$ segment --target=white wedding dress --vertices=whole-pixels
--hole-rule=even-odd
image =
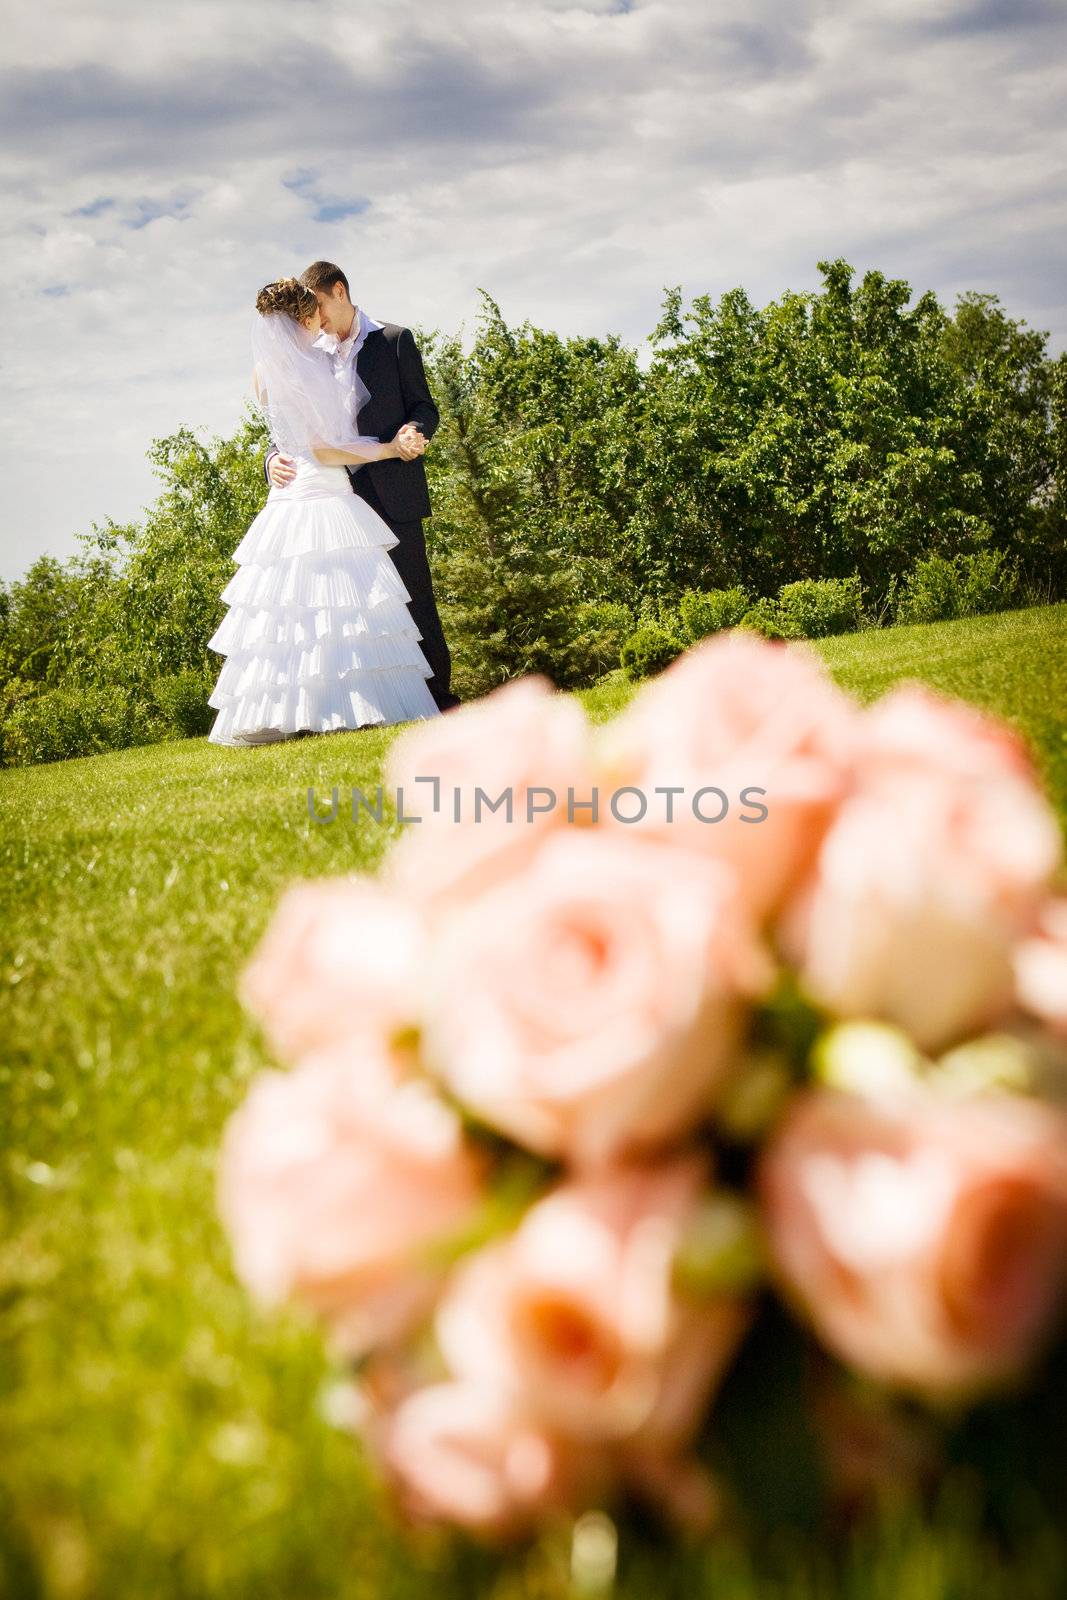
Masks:
[[[303,729],[318,732],[431,718],[441,714],[426,684],[433,672],[417,641],[421,638],[408,609],[410,596],[387,552],[398,540],[381,517],[354,492],[343,466],[322,466],[309,457],[297,457],[295,480],[283,488],[271,487],[267,500],[233,554],[239,568],[221,594],[229,609],[208,647],[226,658],[208,703],[219,712],[207,738],[218,745],[241,746],[280,741]]]

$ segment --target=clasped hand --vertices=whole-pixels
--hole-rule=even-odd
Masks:
[[[422,455],[426,448],[428,440],[415,423],[406,423],[398,432],[393,442],[396,444],[401,459],[411,461]]]

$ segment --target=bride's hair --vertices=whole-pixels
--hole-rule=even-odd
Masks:
[[[288,277],[268,284],[258,292],[255,308],[261,315],[284,314],[298,322],[313,314],[317,306],[316,295],[295,277]]]

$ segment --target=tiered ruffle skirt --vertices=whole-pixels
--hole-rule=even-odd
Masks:
[[[409,613],[409,594],[387,552],[398,541],[385,522],[359,497],[351,493],[294,499],[271,496],[233,554],[239,569],[221,594],[229,609],[208,646],[226,658],[208,703],[219,712],[207,738],[224,745],[248,745],[282,740],[305,728],[318,732],[428,718],[441,714],[425,682],[433,673],[418,643],[421,636]]]

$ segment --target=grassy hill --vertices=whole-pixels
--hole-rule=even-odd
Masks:
[[[432,1583],[380,1518],[353,1444],[323,1422],[316,1404],[325,1371],[318,1338],[294,1319],[264,1322],[233,1280],[214,1209],[212,1173],[221,1126],[265,1056],[234,1000],[234,980],[288,878],[374,866],[397,827],[344,816],[350,785],[374,794],[391,729],[233,752],[197,739],[0,774],[0,989],[3,1231],[0,1240],[0,1592],[23,1597],[311,1597],[488,1593],[483,1562],[430,1549],[419,1558],[441,1568]],[[1067,604],[962,622],[872,632],[824,641],[819,648],[840,682],[867,700],[901,677],[916,676],[1010,717],[1032,740],[1061,816],[1067,817]],[[910,1542],[890,1541],[877,1559],[886,1595],[1041,1594],[990,1563],[970,1539],[917,1526]],[[662,1593],[754,1595],[744,1560],[719,1551],[653,1580]],[[618,674],[580,696],[597,720],[615,713],[631,690]],[[341,816],[329,827],[308,818],[308,785],[324,797],[335,783],[342,792]],[[856,1595],[874,1593],[870,1558],[856,1555]],[[529,1593],[563,1596],[565,1588],[532,1578]],[[652,1580],[635,1572],[626,1592],[645,1593]]]

